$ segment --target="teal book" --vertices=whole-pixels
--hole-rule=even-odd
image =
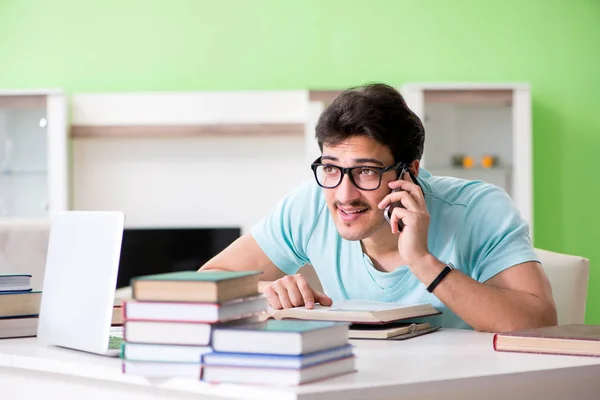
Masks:
[[[269,320],[263,322],[236,326],[216,328],[213,334],[213,347],[216,352],[289,355],[302,355],[334,348],[349,344],[349,323],[341,322],[318,321],[282,320]]]
[[[261,271],[243,271],[239,272],[227,271],[208,271],[204,272],[188,271],[174,272],[136,277],[131,280],[133,299],[140,301],[189,302],[197,302],[220,303],[231,300],[258,295],[258,283],[261,275]]]

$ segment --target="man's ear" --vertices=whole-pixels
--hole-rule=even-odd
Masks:
[[[412,174],[416,177],[418,177],[418,174],[420,165],[420,161],[419,160],[415,160],[409,165],[409,169]]]

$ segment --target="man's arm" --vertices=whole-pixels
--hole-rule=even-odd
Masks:
[[[556,325],[557,319],[556,308],[553,300],[551,286],[539,263],[535,262],[527,262],[504,270],[484,283],[478,282],[457,270],[451,271],[433,291],[436,296],[464,321],[478,331],[495,332],[502,332],[528,328]],[[431,256],[421,263],[412,266],[411,270],[417,278],[427,285],[433,281],[444,268],[445,264]]]
[[[273,281],[281,278],[286,275],[278,268],[274,264],[267,256],[250,233],[246,233],[237,239],[221,252],[215,256],[199,269],[199,272],[211,270],[234,271],[240,271],[259,270],[263,272],[261,279],[263,281]],[[268,282],[259,284],[261,288]]]
[[[252,235],[248,233],[242,236],[200,268],[199,272],[215,270],[222,271],[238,271],[259,270],[264,272],[258,288],[260,292],[265,294],[271,306],[277,309],[305,305],[309,308],[314,307],[315,300],[323,305],[332,305],[332,300],[323,293],[313,290],[301,274],[287,275],[275,266],[260,247]]]
[[[535,256],[522,236],[526,228],[509,205],[510,200],[506,194],[494,189],[490,194],[480,201],[485,207],[475,207],[469,216],[471,221],[467,225],[468,235],[464,236],[475,241],[473,255],[470,261],[478,265],[480,280],[473,278],[456,269],[451,271],[432,292],[461,319],[478,331],[499,332],[553,325],[557,325],[557,315],[550,284],[539,263],[535,262],[523,262],[516,265],[505,264],[508,256],[517,249],[531,259]],[[402,201],[406,208],[397,207],[393,210],[392,227],[401,218],[406,226],[398,239],[398,251],[410,267],[411,271],[425,286],[429,286],[446,266],[429,252],[427,241],[430,218],[421,188],[406,179],[390,182],[390,187],[404,189],[387,195],[379,205],[383,210],[390,202]],[[491,218],[490,207],[499,209],[505,208],[511,217],[501,224]],[[505,268],[488,279],[481,272],[489,273],[500,268]],[[507,235],[516,236],[516,243],[505,239]],[[465,226],[465,221],[460,225]]]

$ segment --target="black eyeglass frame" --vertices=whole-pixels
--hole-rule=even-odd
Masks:
[[[360,190],[367,191],[372,191],[380,189],[383,173],[395,170],[399,172],[397,177],[400,177],[401,173],[400,171],[408,171],[413,182],[420,186],[416,178],[408,168],[407,164],[403,162],[398,162],[387,167],[365,166],[355,166],[346,168],[332,164],[326,164],[322,163],[322,157],[318,157],[311,165],[312,170],[316,181],[319,186],[326,189],[332,189],[338,187],[341,183],[345,174],[349,176],[350,180],[354,186]],[[379,181],[377,186],[372,189],[362,189],[355,181],[352,172],[354,169],[368,168],[379,172]],[[339,182],[333,186],[325,186],[320,183],[317,174],[317,168],[321,166],[338,168],[341,172]]]

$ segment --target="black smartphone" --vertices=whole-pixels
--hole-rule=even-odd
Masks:
[[[387,222],[391,224],[391,213],[395,207],[399,207],[406,208],[401,202],[402,201],[398,201],[389,204],[384,211],[384,216]],[[414,175],[410,171],[405,168],[403,168],[398,175],[398,179],[402,179],[400,178],[403,177],[404,173],[408,171],[412,181],[420,187],[418,181]],[[398,220],[398,232],[402,232],[405,225],[402,220]],[[393,189],[391,193],[399,191],[403,189]]]

